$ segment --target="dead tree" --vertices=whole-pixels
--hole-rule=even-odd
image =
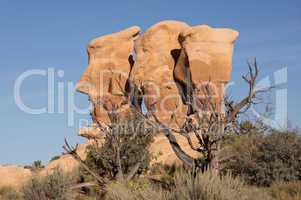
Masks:
[[[146,116],[139,112],[139,109],[135,109],[151,126],[164,133],[177,157],[186,165],[192,168],[194,172],[211,170],[218,174],[219,169],[218,160],[218,153],[220,149],[220,143],[229,133],[239,133],[239,124],[238,120],[240,115],[244,113],[254,104],[255,104],[259,93],[267,92],[270,88],[258,90],[255,89],[255,85],[259,72],[257,63],[255,58],[254,63],[248,63],[249,73],[241,77],[248,83],[248,92],[247,96],[237,103],[235,103],[227,98],[226,97],[222,103],[224,104],[224,112],[218,107],[222,105],[216,105],[215,100],[211,98],[210,84],[205,85],[203,93],[205,97],[201,100],[197,98],[193,91],[188,99],[192,99],[194,103],[191,105],[194,111],[191,115],[187,116],[184,124],[180,125],[181,128],[175,129],[170,127],[159,120],[155,112],[151,112]],[[191,149],[201,154],[200,158],[193,158],[185,152],[176,140],[175,133],[179,134],[185,137]],[[196,104],[200,105],[210,112],[205,113],[194,107]],[[198,145],[194,147],[192,140],[192,136],[197,137]]]
[[[211,96],[210,84],[206,85],[203,89],[204,98],[200,99],[196,96],[193,90],[188,98],[192,100],[191,106],[193,111],[186,119],[184,123],[179,125],[178,129],[172,128],[160,121],[155,112],[142,113],[141,108],[137,102],[141,102],[143,95],[140,88],[133,86],[130,94],[124,92],[125,99],[131,99],[131,102],[137,103],[124,102],[129,104],[133,113],[140,117],[149,128],[153,129],[152,133],[157,132],[163,132],[177,157],[195,173],[211,170],[217,173],[219,172],[218,157],[218,153],[220,149],[220,143],[225,139],[228,134],[235,133],[239,133],[240,129],[238,120],[240,115],[246,112],[252,105],[256,103],[259,93],[265,93],[272,88],[266,88],[256,91],[255,86],[259,72],[257,63],[255,58],[254,63],[248,63],[249,73],[242,77],[248,85],[248,92],[247,96],[237,103],[225,98],[223,102],[225,110],[221,111],[221,105],[217,105],[215,101]],[[107,137],[112,139],[112,147],[116,152],[117,174],[117,178],[121,180],[130,180],[137,172],[143,158],[137,161],[137,165],[133,168],[126,178],[122,171],[120,152],[120,144],[116,135],[115,129],[118,124],[118,108],[115,104],[110,112],[101,101],[97,102],[92,102],[95,106],[102,106],[108,112],[111,121],[110,124],[103,124],[94,119],[95,113],[91,113],[93,121],[97,123],[99,127]],[[72,155],[95,179],[103,187],[107,181],[103,177],[99,177],[96,173],[90,170],[88,166],[85,166],[85,162],[78,156],[76,148],[71,147],[66,140],[64,148],[68,154]],[[177,141],[175,134],[179,134],[185,137],[191,149],[201,154],[199,158],[193,158],[184,151]],[[210,112],[203,112],[194,106],[199,105],[204,108]],[[192,137],[197,138],[197,145],[193,144]],[[176,119],[177,116],[170,116]]]
[[[98,152],[98,157],[102,157],[101,153],[97,151],[102,146],[104,142],[108,143],[112,151],[112,162],[115,168],[110,172],[111,174],[109,177],[100,175],[97,170],[96,172],[88,166],[84,160],[78,155],[77,150],[78,144],[74,147],[70,145],[65,138],[65,144],[63,147],[66,153],[70,155],[79,162],[80,166],[89,174],[94,178],[101,191],[105,193],[105,187],[108,181],[115,179],[119,181],[129,181],[138,173],[139,169],[146,158],[146,154],[141,155],[141,156],[130,169],[126,175],[123,170],[124,166],[122,164],[122,156],[121,149],[124,142],[121,134],[126,134],[123,129],[122,125],[124,125],[125,121],[120,121],[118,113],[118,108],[115,104],[110,111],[100,100],[97,102],[91,102],[96,106],[102,106],[106,111],[109,116],[110,120],[109,124],[98,122],[95,118],[96,116],[94,112],[90,113],[93,120],[97,124],[100,129],[100,134],[102,134],[105,141],[100,145],[99,141],[100,137],[90,138],[90,140],[94,140],[92,148],[96,149],[97,154]],[[72,186],[76,188],[81,186],[80,185],[90,186],[95,186],[95,184],[92,184],[88,183],[82,183],[78,185]],[[145,137],[153,136],[148,128],[145,132]],[[133,124],[136,126],[140,126],[140,124]],[[133,135],[128,135],[128,137],[133,137]],[[132,126],[128,128],[133,128]],[[146,150],[147,152],[147,145]]]

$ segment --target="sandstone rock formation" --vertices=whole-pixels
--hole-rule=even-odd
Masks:
[[[45,175],[50,174],[55,170],[59,169],[65,172],[70,173],[77,169],[79,165],[78,161],[75,160],[71,155],[65,154],[63,155],[62,155],[57,159],[49,162],[48,165],[46,165],[44,169],[43,169],[38,173],[41,175]],[[84,144],[79,144],[77,150],[78,155],[84,160],[86,157],[86,147],[90,144],[92,143],[88,142]]]
[[[28,181],[32,174],[31,170],[29,169],[25,169],[24,167],[18,166],[14,166],[10,165],[12,166],[0,166],[0,177],[1,175],[0,182],[0,188],[3,187],[13,187],[19,189],[20,189],[25,182]]]
[[[191,72],[191,77],[194,84],[196,84],[201,81],[206,81],[210,80],[213,81],[228,82],[230,78],[231,73],[232,63],[233,43],[238,36],[238,32],[231,29],[213,28],[206,25],[202,25],[200,26],[190,27],[184,31],[180,34],[180,38],[183,49],[188,57],[189,63],[189,68]]]
[[[114,109],[114,105],[120,108],[126,99],[123,96],[126,89],[126,84],[132,65],[132,54],[134,46],[134,41],[137,37],[140,31],[140,27],[134,26],[119,32],[97,38],[91,41],[91,42],[88,46],[87,50],[89,58],[89,64],[77,85],[77,91],[87,94],[95,107],[95,117],[97,121],[108,122],[110,121],[108,113]]]
[[[230,79],[232,65],[233,43],[238,36],[238,32],[231,29],[213,28],[206,25],[201,25],[188,28],[179,35],[179,40],[181,41],[182,49],[181,55],[179,61],[176,66],[174,71],[175,79],[181,82],[186,89],[195,91],[197,96],[201,97],[204,92],[204,85],[210,84],[212,95],[217,101],[217,105],[221,105],[221,100],[224,96],[224,86]]]
[[[150,145],[149,150],[151,154],[152,154],[154,158],[150,163],[150,165],[157,164],[155,163],[160,163],[171,166],[175,164],[179,166],[179,165],[183,164],[181,160],[176,156],[168,140],[165,135],[161,134],[158,134],[154,139],[153,143]],[[182,136],[178,134],[175,134],[178,143],[182,148],[184,152],[185,152],[194,158],[196,158],[200,156],[200,154],[194,151],[192,151],[185,137]],[[192,141],[194,145],[197,143],[197,139],[192,137]]]
[[[93,113],[96,124],[109,123],[108,111],[112,111],[114,107],[120,109],[119,116],[132,111],[126,101],[132,98],[134,88],[138,88],[141,99],[138,103],[138,109],[144,106],[149,113],[154,113],[160,121],[174,128],[180,128],[188,116],[193,115],[196,110],[192,105],[201,99],[203,94],[203,83],[212,83],[212,89],[214,93],[217,105],[221,107],[223,96],[223,87],[230,79],[232,63],[233,44],[239,33],[230,29],[217,29],[204,25],[191,27],[184,22],[174,21],[163,21],[152,26],[140,36],[138,27],[134,27],[109,35],[97,38],[91,42],[88,48],[89,62],[88,68],[81,78],[77,86],[78,91],[88,94],[94,105],[101,101],[101,106],[95,106]],[[158,160],[170,164],[177,161],[177,157],[169,146],[169,142],[164,136],[159,134],[150,148],[151,153],[160,154]],[[191,150],[185,138],[175,133],[177,139],[183,146],[183,150],[192,156],[196,153]],[[86,129],[80,134],[86,138],[95,137],[95,129]],[[192,94],[196,94],[196,99],[191,98]],[[104,77],[99,75],[108,71]]]
[[[94,123],[93,124],[89,126],[83,127],[79,130],[79,136],[86,137],[84,138],[91,139],[95,139],[102,140],[104,139],[104,135],[103,135],[101,130],[98,126],[98,124]]]
[[[180,50],[181,47],[178,38],[180,33],[189,27],[188,25],[182,22],[174,21],[163,21],[154,25],[145,32],[137,41],[135,45],[136,57],[132,72],[131,73],[131,79],[133,80],[134,84],[143,89],[143,94],[144,102],[148,111],[155,112],[158,118],[163,122],[172,125],[176,125],[170,121],[173,113],[177,116],[180,124],[184,121],[186,115],[187,109],[183,104],[180,95],[173,77],[173,72],[177,57],[176,52]]]
[[[80,145],[78,154],[84,159],[86,154],[85,149],[93,141],[88,139],[103,140],[102,131],[96,127],[100,124],[110,124],[110,113],[117,111],[118,118],[125,118],[132,110],[129,104],[133,99],[133,91],[138,90],[140,100],[136,106],[141,107],[145,106],[148,113],[153,113],[165,124],[174,128],[180,128],[186,119],[193,116],[199,107],[194,107],[195,102],[199,103],[204,95],[203,88],[204,83],[211,83],[216,105],[221,108],[224,92],[224,86],[230,79],[232,65],[233,43],[238,36],[238,32],[228,29],[212,28],[206,25],[196,26],[191,27],[185,23],[177,21],[163,21],[152,26],[140,36],[140,28],[136,26],[92,40],[87,49],[89,60],[88,66],[77,85],[77,90],[88,95],[94,106],[92,114],[95,125],[81,129],[79,134],[89,140],[86,144]],[[151,163],[161,162],[167,164],[180,163],[172,149],[168,140],[163,134],[157,134],[149,149],[157,159]],[[31,170],[15,166],[0,166],[0,186],[13,186],[20,187],[32,174]],[[62,155],[59,159],[49,163],[40,173],[44,175],[51,173],[54,169],[59,168],[69,172],[77,168],[79,163],[69,155]],[[196,152],[192,151],[185,137],[175,133],[175,137],[184,151],[193,157],[197,157]]]

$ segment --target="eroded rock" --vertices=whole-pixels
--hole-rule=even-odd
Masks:
[[[154,112],[161,121],[172,126],[176,126],[176,124],[171,117],[174,112],[175,115],[179,123],[182,123],[186,116],[187,108],[182,102],[178,89],[173,78],[173,71],[177,57],[177,51],[179,51],[181,47],[179,41],[178,42],[179,33],[190,27],[185,23],[176,21],[163,21],[154,25],[150,28],[137,40],[135,45],[136,57],[135,63],[131,73],[131,77],[135,85],[142,89],[143,93],[144,103],[148,111]]]
[[[216,28],[212,28],[206,25],[201,25],[188,28],[180,34],[180,38],[182,49],[180,57],[174,71],[175,79],[182,83],[185,91],[194,92],[200,98],[207,98],[205,86],[209,85],[210,90],[209,95],[216,99],[216,105],[220,106],[222,98],[224,97],[224,86],[230,79],[232,67],[233,41],[234,42],[238,36],[238,32],[232,29]],[[201,109],[201,105],[197,105]],[[187,99],[187,101],[193,101],[188,99]],[[189,97],[189,94],[185,95]]]
[[[212,28],[206,25],[201,25],[188,28],[180,34],[180,38],[182,46],[187,56],[188,56],[189,66],[191,73],[191,77],[194,84],[196,84],[200,81],[227,82],[230,78],[232,67],[233,41],[234,42],[238,36],[238,32],[231,29],[217,28]]]
[[[131,58],[134,46],[134,40],[138,37],[140,30],[138,26],[134,26],[119,32],[97,38],[91,41],[87,48],[89,59],[89,64],[86,70],[82,76],[76,87],[78,91],[87,94],[94,105],[94,113],[96,121],[109,122],[110,120],[108,113],[117,108],[122,107],[123,102],[128,101],[124,96],[126,89],[126,83],[133,63]]]
[[[95,106],[92,113],[95,124],[110,123],[110,112],[118,108],[118,118],[126,118],[132,111],[128,101],[127,92],[131,90],[129,82],[142,90],[144,103],[149,112],[154,112],[160,121],[174,128],[179,128],[184,122],[187,116],[194,113],[188,110],[187,105],[195,100],[187,98],[194,92],[198,98],[203,97],[202,87],[207,81],[214,84],[216,94],[216,102],[219,106],[224,95],[224,86],[230,79],[232,64],[233,44],[239,33],[230,29],[216,29],[205,25],[190,27],[186,23],[175,21],[163,21],[154,25],[139,37],[140,28],[135,26],[121,31],[92,40],[87,49],[89,58],[89,64],[76,87],[78,91],[87,94]],[[181,163],[173,151],[167,139],[163,134],[158,134],[148,150],[158,158],[153,162],[159,162],[166,164]],[[51,162],[40,173],[47,174],[58,168],[70,172],[78,167],[78,162],[69,155],[62,155],[59,159]],[[30,170],[15,168],[13,173],[6,168],[0,167],[0,175],[15,173],[15,175],[4,176],[1,183],[5,182],[13,184],[19,181],[19,183],[31,176]],[[86,154],[85,149],[92,142],[89,138],[95,138],[103,141],[103,135],[96,125],[81,130],[80,135],[87,138],[88,142],[80,146],[79,153],[83,160]],[[200,156],[191,149],[185,137],[175,133],[178,142],[185,152],[194,158]],[[197,142],[197,138],[192,138],[193,143]],[[171,117],[176,115],[176,120]],[[193,115],[189,116],[193,119]]]
[[[125,118],[127,114],[132,112],[130,106],[124,102],[128,99],[124,95],[126,91],[133,91],[129,84],[134,85],[142,91],[144,105],[148,112],[154,112],[160,121],[174,128],[179,128],[184,122],[188,114],[193,119],[195,114],[192,105],[196,102],[201,105],[204,94],[204,86],[210,81],[210,95],[214,95],[216,105],[221,106],[221,100],[224,96],[224,86],[230,78],[232,63],[233,44],[239,33],[230,29],[222,29],[212,28],[206,25],[190,27],[185,23],[177,21],[163,21],[154,25],[144,32],[142,36],[138,37],[140,28],[134,27],[109,35],[97,38],[91,42],[88,48],[89,64],[87,69],[77,86],[78,91],[88,94],[94,103],[100,101],[103,106],[97,106],[92,113],[97,123],[109,123],[108,113],[116,106],[123,111],[118,113],[119,118]],[[178,160],[168,141],[163,135],[158,135],[149,150],[155,154],[159,153],[159,160],[171,165]],[[184,150],[188,155],[195,156],[195,152],[191,150],[185,138],[179,135],[174,134]],[[81,135],[88,138],[93,137],[97,138],[101,134],[98,129],[83,129]],[[100,72],[107,72],[105,76],[100,76]],[[132,52],[135,45],[135,53]],[[195,94],[197,98],[193,99]]]
[[[25,169],[24,167],[20,166],[11,165],[9,166],[0,166],[0,176],[1,174],[0,183],[0,188],[3,187],[13,187],[19,189],[29,180],[32,175],[32,173],[30,169]]]

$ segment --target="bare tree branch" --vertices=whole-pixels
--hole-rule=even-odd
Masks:
[[[227,105],[229,109],[226,118],[226,122],[229,123],[233,121],[235,121],[234,120],[244,107],[246,107],[245,111],[246,110],[249,109],[252,104],[252,101],[255,96],[256,96],[255,85],[258,75],[259,72],[257,62],[255,58],[253,66],[249,61],[248,63],[249,73],[241,77],[248,83],[249,87],[248,91],[248,95],[238,103],[234,105],[232,104],[234,103],[229,103],[225,104]]]
[[[80,157],[77,152],[77,149],[78,145],[77,145],[74,147],[70,146],[66,138],[65,139],[65,145],[63,146],[64,150],[76,160],[80,163],[80,164],[88,173],[94,177],[102,188],[103,190],[103,186],[107,183],[106,182],[103,178],[99,176],[91,170],[90,169]]]

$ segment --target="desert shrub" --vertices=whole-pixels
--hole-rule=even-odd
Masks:
[[[239,178],[234,178],[230,175],[226,175],[221,177],[215,175],[209,172],[202,174],[197,174],[195,178],[189,173],[182,171],[175,175],[174,181],[174,187],[169,194],[169,198],[167,199],[174,200],[232,200],[234,199],[247,200],[263,199],[267,200],[271,198],[263,191],[253,188],[246,186]]]
[[[91,196],[83,195],[80,194],[76,196],[74,200],[96,200],[96,197],[95,196]]]
[[[145,129],[143,121],[137,117],[131,117],[125,122],[120,124],[112,129],[110,133],[106,134],[106,136],[103,144],[99,146],[93,145],[89,146],[87,150],[87,156],[85,160],[86,165],[92,170],[98,173],[100,176],[109,178],[110,179],[114,179],[118,173],[118,152],[120,158],[122,170],[122,174],[128,174],[135,165],[139,162],[140,164],[139,168],[137,172],[139,174],[145,172],[148,168],[149,163],[151,158],[148,150],[148,146],[151,142],[153,137],[151,133],[146,129]],[[86,173],[85,176],[89,176]]]
[[[45,176],[35,176],[26,184],[25,185],[23,189],[24,197],[25,200],[69,200],[71,195],[70,190],[70,186],[74,181],[74,177],[68,174],[65,174],[62,170],[58,169],[57,169],[50,174],[44,177]]]
[[[0,190],[0,199],[3,200],[22,200],[23,198],[22,199],[22,194],[18,191],[11,187],[7,187],[9,186],[5,187],[1,187]]]
[[[167,190],[173,186],[174,184],[174,177],[177,172],[178,174],[178,171],[189,171],[191,170],[187,167],[183,165],[174,164],[170,165],[166,165],[161,163],[154,163],[148,172],[148,178],[154,182],[160,187],[163,189],[167,189]]]
[[[273,183],[271,187],[267,189],[272,198],[276,200],[300,200],[301,198],[301,182],[299,181],[293,181],[291,182],[279,182]]]
[[[271,198],[266,191],[245,185],[242,181],[229,175],[221,177],[212,174],[208,172],[203,174],[199,174],[195,177],[186,171],[177,171],[177,172],[173,179],[173,184],[167,189],[165,189],[158,187],[152,183],[147,181],[143,183],[132,181],[127,183],[121,182],[114,182],[107,187],[107,191],[106,199],[111,200],[148,200],[231,200],[235,199],[244,200],[259,200],[257,199],[271,200]]]
[[[149,171],[149,174],[154,175],[158,175],[158,174],[167,176],[174,177],[174,176],[178,171],[183,170],[189,170],[189,168],[187,169],[188,168],[184,165],[180,165],[175,163],[171,165],[168,165],[160,163],[154,163]]]
[[[269,186],[275,181],[286,181],[301,180],[301,136],[296,132],[283,132],[273,131],[266,134],[258,133],[257,130],[238,137],[234,137],[227,143],[222,151],[222,172],[225,173],[231,172],[235,176],[241,176],[247,183],[262,186]]]
[[[57,160],[61,157],[58,155],[54,156],[50,159],[50,162],[56,160]]]
[[[33,162],[32,165],[32,170],[39,170],[45,167],[43,166],[45,165],[43,165],[41,160],[37,160]]]
[[[150,182],[144,179],[136,179],[138,180],[134,180],[127,182],[112,182],[112,183],[108,185],[107,189],[106,200],[162,200],[166,199],[167,193],[151,184]]]

